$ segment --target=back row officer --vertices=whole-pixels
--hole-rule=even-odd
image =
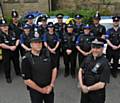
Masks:
[[[79,14],[78,14],[76,15],[75,16],[75,22],[74,29],[75,33],[79,34],[77,35],[83,34],[83,28],[84,24],[82,22],[83,16]]]
[[[115,77],[116,79],[117,75],[117,70],[119,61],[120,51],[120,29],[119,25],[120,17],[119,16],[115,16],[111,19],[113,19],[113,27],[111,28],[107,31],[107,36],[106,34],[108,44],[106,52],[107,59],[108,59],[110,63],[112,58],[113,60],[112,69],[112,73],[113,77]]]
[[[96,38],[102,37],[103,39],[105,37],[106,31],[106,30],[105,26],[104,26],[99,23],[101,19],[101,17],[98,11],[97,10],[96,15],[93,16],[93,23],[91,31],[94,35]]]
[[[0,27],[1,31],[0,36],[0,40],[1,46],[3,50],[3,64],[5,72],[6,81],[9,83],[13,82],[12,81],[10,73],[11,67],[11,59],[13,62],[14,66],[16,74],[16,75],[20,75],[20,71],[19,60],[18,50],[15,49],[17,48],[19,44],[19,40],[17,36],[16,37],[15,33],[10,31],[8,27],[8,25],[6,21],[7,20],[1,19],[0,22]]]
[[[59,37],[59,38],[62,42],[63,38],[63,34],[65,31],[66,24],[63,22],[63,19],[64,15],[60,13],[56,15],[57,19],[57,23],[55,23],[55,31]],[[59,48],[60,46],[60,55],[64,54],[63,53],[62,46],[61,42]]]

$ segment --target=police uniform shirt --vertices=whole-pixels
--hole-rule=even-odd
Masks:
[[[76,44],[76,46],[80,46],[81,49],[87,52],[89,52],[91,49],[91,44],[94,39],[95,39],[92,33],[88,34],[89,35],[82,34],[77,37]]]
[[[84,79],[83,81],[85,85],[89,86],[94,84],[98,82],[100,82],[109,83],[110,79],[110,67],[108,61],[103,55],[99,57],[96,58],[96,59],[91,55],[89,55],[89,56],[85,58],[85,59],[81,65],[81,69],[82,68],[84,72],[83,77],[84,75]]]
[[[9,31],[8,34],[4,33],[5,32],[1,32],[0,36],[0,40],[1,42],[7,44],[5,45],[14,46],[16,42],[17,39],[18,41],[18,37],[14,34],[16,33]]]
[[[107,33],[106,34],[106,39],[110,40],[112,44],[117,46],[120,45],[120,26],[116,32],[114,28],[112,28],[108,29]]]
[[[48,34],[44,34],[44,39],[43,40],[45,43],[46,41],[48,45],[52,48],[54,48],[56,45],[58,41],[59,43],[60,39],[59,38],[55,33],[51,35],[52,34],[46,33]]]
[[[101,36],[106,34],[106,28],[102,25],[99,24],[98,26],[92,25],[92,27],[91,31],[94,35],[94,36],[98,38],[101,37]]]
[[[22,26],[19,22],[18,25],[16,25],[12,23],[9,25],[9,30],[10,30],[14,32],[15,32],[16,36],[18,36],[20,39],[20,35],[22,32],[21,26],[22,28]]]
[[[44,53],[40,53],[40,55],[38,56],[36,56],[31,53],[27,53],[23,58],[22,63],[22,76],[24,80],[26,80],[30,79],[35,82],[35,83],[41,87],[43,87],[49,85],[51,82],[52,75],[52,71],[55,67],[51,64],[50,58],[45,56]]]
[[[30,41],[33,36],[34,35],[30,33],[27,35],[24,33],[20,35],[20,44],[23,44],[29,47],[30,47]]]
[[[76,37],[75,33],[64,33],[63,37],[62,46],[64,50],[68,49],[75,50],[75,45]]]
[[[65,23],[59,24],[60,23],[55,23],[55,30],[57,33],[60,39],[62,39],[64,31],[65,31],[66,24]]]
[[[85,24],[75,24],[74,27],[74,32],[78,34],[78,35],[83,34],[83,29],[84,31],[83,26]]]

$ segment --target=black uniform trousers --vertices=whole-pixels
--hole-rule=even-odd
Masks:
[[[81,99],[80,103],[105,103],[105,96],[103,92],[103,94],[95,92],[90,92],[92,93],[86,93],[88,94],[81,93]]]
[[[31,103],[43,103],[44,100],[44,103],[54,103],[54,92],[53,91],[49,94],[43,94],[36,91],[32,89],[29,89],[31,101]]]
[[[5,77],[7,78],[11,78],[10,71],[11,73],[10,69],[11,71],[11,61],[12,59],[13,63],[16,75],[19,75],[21,73],[20,70],[19,57],[19,50],[18,49],[14,50],[16,51],[4,50],[4,55],[3,66],[5,73]]]
[[[58,50],[57,49],[56,54],[50,53],[51,61],[54,66],[57,67],[58,71],[59,70],[60,58],[60,50]]]
[[[84,54],[78,53],[78,57],[79,67],[81,65],[83,61],[86,56],[82,55]]]
[[[64,49],[63,56],[65,67],[65,74],[69,74],[70,70],[70,66],[71,68],[71,75],[75,76],[73,75],[75,75],[76,63],[76,51],[73,50],[71,54],[69,55],[67,54],[65,50]]]
[[[109,48],[106,50],[106,56],[109,62],[111,62],[111,59],[113,59],[112,69],[112,73],[116,73],[117,71],[117,70],[119,63],[118,64],[119,60],[120,50],[113,50]]]

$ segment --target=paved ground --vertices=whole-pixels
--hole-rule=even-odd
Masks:
[[[7,84],[4,78],[4,75],[1,71],[0,76],[0,103],[30,103],[30,99],[29,96],[28,91],[27,91],[22,79],[23,78],[17,77],[14,75],[14,72],[12,72],[12,77],[13,81],[12,84]],[[63,73],[63,68],[62,70],[61,68],[60,73],[58,77],[56,82],[55,93],[55,103],[79,103],[80,99],[80,91],[77,87],[77,80],[71,78],[71,76],[67,77],[69,78],[64,78]],[[111,77],[111,82],[108,87],[107,90],[107,98],[106,103],[120,103],[120,73],[119,74],[117,79],[115,79]]]

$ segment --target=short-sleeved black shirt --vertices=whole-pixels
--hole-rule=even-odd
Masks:
[[[101,56],[96,58],[95,60],[94,57],[91,55],[89,55],[89,56],[85,58],[85,59],[81,65],[81,69],[82,68],[84,72],[83,77],[84,75],[84,79],[83,82],[88,86],[92,85],[98,82],[100,82],[109,83],[110,79],[110,68],[109,64],[107,60],[104,56],[104,55]]]
[[[54,67],[53,67],[51,63],[50,58],[45,56],[44,53],[42,53],[38,56],[36,56],[31,53],[27,53],[25,56],[24,58],[23,56],[22,65],[22,75],[24,80],[31,79],[33,81],[38,85],[42,87],[49,85],[51,83],[52,69],[56,68]]]

